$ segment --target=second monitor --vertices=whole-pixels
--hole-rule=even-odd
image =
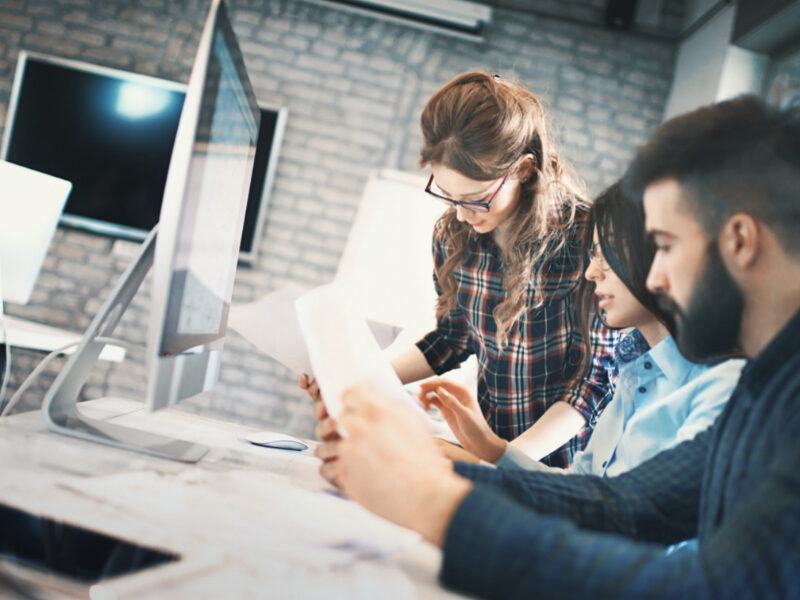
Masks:
[[[162,195],[187,86],[158,78],[22,50],[18,57],[0,156],[7,161],[70,181],[74,187],[61,220],[66,225],[126,239],[142,240],[159,219]],[[240,247],[240,260],[248,262],[256,258],[288,114],[287,109],[260,104],[261,120],[253,172]]]

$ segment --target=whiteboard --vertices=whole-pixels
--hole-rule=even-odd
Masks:
[[[346,291],[348,300],[369,319],[402,328],[401,332],[393,344],[385,350],[390,358],[403,352],[435,327],[436,292],[433,283],[432,235],[435,223],[448,207],[424,192],[428,175],[381,169],[371,173],[339,264],[336,279]],[[447,373],[447,377],[474,389],[478,365],[472,356],[458,370]]]
[[[423,175],[383,169],[370,175],[337,271],[336,279],[347,289],[351,301],[370,319],[412,330],[420,337],[435,326],[435,311],[436,295],[432,279],[433,265],[431,242],[435,223],[447,207],[424,192],[427,178]]]

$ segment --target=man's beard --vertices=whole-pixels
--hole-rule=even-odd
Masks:
[[[740,352],[739,340],[744,300],[740,289],[727,270],[720,257],[716,241],[712,241],[708,248],[704,267],[698,278],[687,311],[683,310],[667,296],[659,296],[658,301],[660,306],[674,317],[677,331],[676,342],[681,353],[691,361],[701,363],[714,363]]]

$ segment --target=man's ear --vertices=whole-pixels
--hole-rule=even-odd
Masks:
[[[763,241],[760,225],[753,217],[745,213],[736,213],[729,218],[721,228],[718,238],[720,256],[727,267],[732,270],[747,270],[756,260]]]

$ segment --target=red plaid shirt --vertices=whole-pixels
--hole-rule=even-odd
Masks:
[[[585,378],[577,380],[583,356],[582,341],[575,313],[575,291],[585,268],[581,247],[583,231],[587,222],[587,212],[581,210],[568,233],[568,242],[548,263],[544,271],[544,305],[527,309],[509,330],[507,345],[502,350],[498,348],[493,310],[505,298],[502,255],[491,234],[472,234],[469,240],[470,254],[454,273],[458,282],[457,307],[437,323],[437,328],[416,343],[433,369],[438,375],[455,368],[471,354],[476,354],[479,366],[478,399],[488,423],[500,437],[510,441],[525,431],[557,401],[564,401],[578,410],[586,419],[588,425],[563,446],[542,460],[548,465],[568,467],[575,452],[584,448],[596,421],[611,396],[610,372],[613,367],[613,349],[618,335],[596,320],[591,333],[593,356],[590,369]],[[433,250],[435,267],[434,278],[437,292],[441,293],[437,275],[450,249],[439,222],[434,229]],[[533,286],[528,289],[530,304],[534,304]]]

